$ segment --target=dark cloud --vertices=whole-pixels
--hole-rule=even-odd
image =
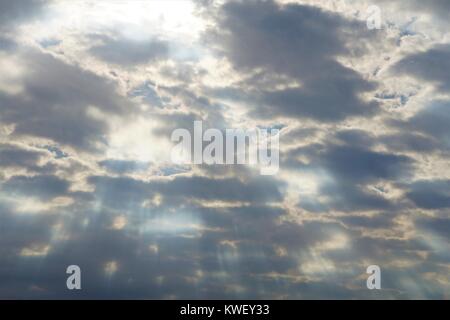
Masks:
[[[408,241],[361,238],[357,232],[352,232],[338,223],[305,221],[301,224],[278,220],[287,213],[282,209],[257,205],[246,207],[218,208],[200,208],[184,203],[167,202],[164,206],[143,212],[125,197],[137,194],[149,185],[135,182],[124,183],[122,178],[117,180],[122,182],[114,187],[118,192],[105,197],[124,195],[121,201],[128,201],[127,224],[123,230],[111,230],[111,223],[118,215],[100,201],[95,212],[87,208],[69,209],[70,214],[63,219],[55,215],[37,215],[26,221],[2,207],[0,211],[0,230],[28,230],[25,237],[17,237],[10,231],[1,238],[7,246],[2,247],[1,284],[0,295],[17,298],[77,299],[106,298],[118,299],[143,298],[238,298],[257,299],[275,297],[298,298],[323,296],[322,289],[327,288],[327,298],[360,297],[365,291],[365,281],[356,279],[366,271],[363,259],[376,262],[383,265],[383,261],[390,261],[392,257],[418,260],[415,251],[427,251],[427,247]],[[331,259],[339,271],[314,274],[311,278],[302,269],[318,252],[312,249],[328,241],[334,234],[344,234],[351,238],[350,249],[324,251],[324,258]],[[77,263],[82,269],[83,290],[79,292],[65,290],[65,267]],[[383,266],[383,288],[405,288],[397,277],[387,275],[396,270]],[[388,222],[390,217],[378,217],[372,226],[368,221],[346,219],[346,223],[353,226],[384,227]],[[45,256],[23,256],[23,248],[33,248],[33,246],[50,246]],[[434,265],[416,268],[408,280],[414,283],[426,284],[418,271],[436,270]],[[164,231],[164,226],[157,224],[161,220],[167,219],[175,224],[184,223],[186,229]],[[64,240],[52,241],[54,226],[59,226],[61,235],[66,235]],[[106,264],[112,261],[116,263],[117,271],[109,275],[105,271]],[[188,226],[196,223],[205,231],[199,232]],[[404,290],[403,297],[415,297],[414,293]],[[107,189],[97,189],[95,193],[102,194]],[[105,184],[113,186],[115,180],[110,180]],[[435,288],[434,294],[441,292],[439,288]],[[380,297],[391,296],[384,292]],[[351,267],[345,262],[351,259]],[[17,263],[21,265],[20,271],[16,267]]]
[[[135,88],[130,94],[131,97],[137,97],[141,98],[143,102],[147,103],[153,106],[159,107],[163,107],[165,101],[158,94],[156,90],[156,85],[148,81]]]
[[[406,196],[413,201],[418,207],[429,209],[437,209],[450,208],[450,180],[423,180],[415,182],[409,186],[409,190]]]
[[[354,147],[365,148],[371,147],[372,145],[376,143],[376,138],[367,131],[355,129],[351,130],[345,130],[339,131],[335,134],[335,138],[341,142],[345,143],[350,146]]]
[[[412,2],[417,6],[422,9],[428,10],[432,10],[437,13],[445,14],[445,10],[446,11],[450,10],[450,4],[448,1],[444,0],[431,0],[426,3],[423,2],[419,0],[413,0]]]
[[[121,174],[138,171],[142,171],[146,170],[149,166],[150,164],[145,162],[121,160],[107,159],[109,160],[104,160],[99,162],[99,165],[106,168],[111,171],[117,173]]]
[[[450,89],[450,74],[446,71],[450,69],[450,46],[447,44],[436,46],[424,52],[414,53],[407,56],[395,64],[392,71],[398,73],[411,75],[419,79],[436,84],[437,89],[443,92],[448,92]]]
[[[372,133],[362,130],[355,130],[357,129],[339,131],[335,133],[334,138],[340,143],[344,143],[350,146],[364,149],[370,147],[381,145],[385,146],[389,152],[403,152],[407,151],[422,152],[430,152],[442,150],[443,146],[441,137],[445,134],[445,125],[439,125],[447,121],[438,115],[432,116],[433,120],[439,120],[435,129],[434,127],[434,134],[426,131],[433,130],[431,124],[432,119],[428,119],[433,112],[430,109],[425,112],[420,112],[413,117],[410,121],[405,121],[387,120],[392,127],[399,129],[396,133],[389,134],[373,135]],[[406,128],[408,128],[408,132],[404,132]]]
[[[67,194],[70,186],[68,182],[54,176],[35,176],[31,177],[21,176],[15,176],[2,184],[1,187],[2,191],[14,195],[18,195],[32,197],[38,197],[44,200],[50,200],[53,198]]]
[[[331,171],[335,177],[342,181],[364,182],[385,179],[394,179],[403,177],[411,171],[412,160],[405,156],[373,151],[368,149],[348,146],[331,146],[326,152],[322,161],[323,165]]]
[[[110,206],[114,208],[131,207],[141,204],[145,199],[150,199],[154,196],[154,191],[150,189],[145,182],[125,177],[114,178],[106,177],[102,177],[93,177],[89,178],[89,182],[94,184],[96,189],[96,195],[104,206]]]
[[[40,158],[46,155],[46,153],[42,151],[31,150],[23,149],[17,146],[8,144],[0,144],[0,166],[7,167],[35,167]]]
[[[379,140],[383,143],[391,150],[402,151],[430,152],[439,149],[440,145],[436,140],[431,137],[424,136],[423,134],[411,133],[407,133],[402,132],[395,134],[382,136]]]
[[[201,200],[210,200],[256,202],[261,203],[272,201],[282,201],[282,196],[277,181],[273,179],[258,177],[253,178],[248,181],[242,181],[236,178],[230,178],[218,179],[202,177],[186,177],[180,176],[168,181],[161,181],[157,180],[148,183],[130,178],[126,178],[122,177],[118,178],[104,177],[96,176],[88,180],[96,186],[96,192],[103,203],[113,206],[129,205],[133,203],[140,205],[144,200],[152,199],[155,195],[160,194],[169,202],[178,202],[182,200],[194,199]]]
[[[326,202],[327,210],[352,211],[379,210],[384,210],[393,209],[394,207],[393,203],[374,191],[369,191],[364,189],[364,186],[351,184],[339,181],[338,183],[331,183],[323,185],[320,189],[321,194],[325,195],[329,198]]]
[[[285,76],[301,83],[299,88],[272,90],[261,88],[250,90],[249,97],[255,104],[253,114],[267,119],[280,116],[298,118],[304,117],[333,122],[352,116],[373,114],[377,109],[377,102],[366,102],[360,99],[359,94],[375,89],[375,85],[363,79],[361,75],[337,62],[336,58],[341,55],[363,55],[368,38],[373,40],[377,33],[369,33],[364,25],[358,22],[349,21],[337,15],[313,7],[295,4],[279,5],[271,1],[260,2],[252,1],[226,3],[218,15],[218,28],[209,35],[218,45],[221,51],[233,64],[237,71],[244,74],[262,69],[263,73]],[[351,39],[359,39],[359,41],[347,41]]]
[[[0,0],[0,30],[5,27],[16,26],[16,24],[24,21],[28,21],[34,16],[40,13],[45,5],[49,1],[45,0],[16,0],[12,1],[6,0]]]
[[[182,195],[188,197],[192,197],[206,200],[245,201],[254,202],[277,201],[281,201],[282,196],[276,184],[276,180],[270,178],[256,177],[248,181],[243,182],[236,178],[216,179],[212,179],[200,177],[192,177],[190,178],[180,177],[168,183],[157,188],[164,191],[168,194],[174,196]]]
[[[69,65],[49,55],[32,51],[28,51],[20,56],[26,63],[28,72],[22,81],[26,95],[16,94],[0,93],[0,109],[1,121],[6,124],[14,124],[14,130],[12,135],[28,135],[52,139],[53,141],[88,150],[94,150],[106,145],[104,137],[109,130],[108,124],[104,121],[104,117],[96,117],[89,114],[89,108],[94,106],[106,114],[126,115],[125,109],[128,113],[132,112],[132,105],[117,93],[116,85],[90,72],[83,70],[76,66]]]
[[[361,227],[371,229],[375,229],[391,228],[393,225],[392,219],[396,216],[382,213],[378,215],[374,216],[346,216],[339,219],[347,225],[355,227]]]
[[[410,177],[414,168],[414,161],[409,157],[392,153],[375,151],[370,148],[378,142],[377,138],[360,130],[345,130],[336,133],[328,139],[329,143],[311,145],[292,150],[289,155],[285,158],[286,164],[301,170],[321,175],[325,174],[329,177],[321,182],[319,188],[319,194],[327,199],[321,202],[315,197],[301,197],[299,205],[304,209],[314,212],[326,212],[333,209],[343,211],[385,210],[394,209],[397,205],[386,198],[383,190],[377,190],[376,185],[384,181],[400,182]],[[300,156],[308,158],[308,164],[292,160]]]
[[[370,148],[378,142],[378,138],[358,130],[347,130],[343,131],[339,131],[327,137],[326,143],[314,143],[291,150],[283,158],[287,165],[298,166],[303,166],[303,169],[315,170],[320,169],[328,171],[337,181],[356,183],[365,183],[380,180],[386,180],[404,178],[408,177],[412,173],[414,161],[409,157],[391,152],[374,151]],[[308,158],[308,164],[307,164],[295,159],[300,156]]]
[[[276,218],[281,214],[280,210],[254,206],[255,214],[250,216],[240,208],[229,208],[222,212],[216,208],[204,213],[204,217],[209,217],[210,221],[205,221],[208,228],[214,219],[219,219],[223,232],[208,231],[185,238],[182,233],[163,233],[156,229],[148,233],[139,227],[149,223],[149,215],[141,216],[135,211],[127,216],[130,226],[123,230],[111,230],[108,223],[115,214],[106,210],[102,212],[72,212],[78,219],[58,219],[54,216],[35,216],[24,224],[19,217],[0,210],[0,227],[5,226],[10,230],[32,230],[26,236],[18,238],[11,232],[6,232],[2,238],[8,245],[4,247],[0,276],[2,283],[0,294],[16,298],[100,298],[183,298],[194,297],[261,298],[291,292],[292,283],[272,275],[291,273],[299,266],[296,256],[277,254],[274,245],[280,245],[290,252],[295,252],[302,248],[319,243],[327,238],[329,232],[344,230],[336,224],[310,223],[303,225],[288,223],[276,224]],[[83,292],[73,292],[65,289],[65,267],[75,263],[82,268]],[[48,252],[43,256],[23,256],[23,248],[28,248],[49,245]],[[52,226],[62,225],[67,238],[57,242],[52,241]],[[117,271],[109,275],[105,271],[106,264],[113,261],[117,264]],[[199,208],[190,207],[185,210],[201,214]],[[151,245],[156,246],[158,250],[148,250]],[[14,266],[19,263],[21,267],[19,271]],[[86,225],[82,222],[86,219],[90,222]],[[167,213],[166,218],[174,214]]]
[[[393,120],[387,121],[391,126],[412,132],[410,133],[404,133],[403,136],[395,138],[387,143],[403,145],[407,144],[411,149],[419,151],[425,151],[434,147],[436,149],[444,152],[449,150],[450,146],[450,103],[447,101],[441,101],[437,100],[426,106],[407,120]],[[411,139],[416,136],[418,139]],[[412,133],[416,134],[412,137]]]
[[[437,233],[440,236],[446,238],[450,243],[450,233],[447,231],[450,230],[450,219],[442,218],[422,218],[417,220],[416,220],[415,224],[420,228],[432,233],[435,234]]]

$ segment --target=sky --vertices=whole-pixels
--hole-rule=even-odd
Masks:
[[[296,0],[238,1],[204,0],[136,1],[0,0],[0,299],[450,299],[450,35],[449,0]],[[249,165],[174,164],[171,160],[171,133],[178,128],[192,129],[195,120],[210,128],[279,128],[279,171],[273,175],[261,175],[257,167]],[[80,266],[82,290],[68,290],[66,268],[71,265]],[[368,290],[366,268],[375,264],[381,269],[381,290]],[[369,28],[367,21],[373,4],[379,12],[380,28]]]

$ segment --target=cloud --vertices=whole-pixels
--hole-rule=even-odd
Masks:
[[[416,223],[419,228],[423,228],[425,230],[429,232],[436,233],[440,236],[447,239],[447,241],[450,241],[450,235],[448,231],[450,227],[450,219],[442,218],[437,218],[431,219],[427,218],[417,219]]]
[[[9,93],[0,91],[0,108],[1,122],[14,125],[13,136],[35,136],[50,139],[55,142],[90,151],[104,147],[106,143],[104,138],[109,130],[109,125],[101,114],[118,115],[124,116],[126,108],[130,113],[131,103],[118,94],[117,88],[114,83],[76,66],[69,65],[48,54],[29,50],[19,55],[19,59],[27,67],[27,73],[21,80],[21,86],[24,93]]]
[[[0,0],[0,29],[16,25],[21,22],[30,20],[34,16],[41,12],[44,6],[48,2],[45,0],[14,0],[16,1]]]
[[[450,76],[447,71],[450,67],[450,47],[447,43],[443,45],[438,45],[424,52],[414,53],[409,55],[402,59],[393,66],[393,72],[398,72],[402,74],[412,75],[418,79],[433,83],[434,83],[439,91],[446,92],[450,91]]]
[[[68,194],[69,183],[66,181],[54,176],[46,175],[48,176],[36,176],[32,177],[20,176],[15,176],[2,184],[1,189],[5,192],[15,195],[35,197],[38,197],[43,200],[49,200],[56,197]]]
[[[375,185],[385,182],[401,182],[410,177],[414,169],[414,160],[406,156],[371,150],[371,146],[377,144],[377,138],[356,130],[344,130],[336,133],[337,143],[331,138],[328,143],[299,148],[291,151],[290,157],[295,158],[297,154],[308,158],[308,164],[303,164],[302,170],[326,177],[319,182],[318,193],[322,199],[327,199],[321,201],[316,197],[301,196],[299,205],[306,210],[314,212],[325,212],[331,210],[349,211],[382,210],[394,209],[396,205],[382,192],[376,191]],[[302,164],[295,161],[290,165],[297,167]]]
[[[441,19],[446,19],[446,13],[450,8],[449,2],[445,0],[432,0],[425,2],[419,0],[415,0],[407,1],[398,0],[394,2],[399,6],[404,9],[406,8],[410,10],[416,11],[417,13],[421,13],[426,12],[431,14]]]
[[[258,177],[252,178],[248,181],[242,181],[236,178],[229,178],[217,179],[197,176],[191,177],[178,176],[171,180],[146,182],[130,178],[114,178],[108,177],[94,176],[89,178],[90,183],[95,184],[97,196],[101,196],[101,201],[105,204],[109,204],[113,207],[134,203],[137,205],[143,204],[145,200],[152,199],[155,195],[159,194],[169,203],[189,200],[220,201],[261,203],[273,201],[281,201],[282,197],[276,181],[272,179]]]
[[[7,167],[35,167],[40,158],[46,155],[46,153],[42,151],[32,150],[23,149],[17,146],[9,144],[0,144],[0,166]]]
[[[127,160],[121,160],[107,159],[109,160],[104,160],[99,162],[100,165],[104,167],[113,172],[121,174],[127,173],[135,171],[143,171],[149,168],[149,163],[135,161]]]
[[[164,13],[164,27],[145,30],[152,20],[138,21],[134,13],[145,7],[140,1],[119,8],[108,3],[97,6],[85,6],[64,1],[51,2],[56,14],[37,19],[45,3],[30,1],[0,2],[0,17],[8,13],[0,23],[0,297],[26,299],[306,299],[443,299],[449,290],[448,211],[450,205],[448,164],[449,128],[446,67],[448,45],[436,45],[435,20],[445,16],[446,1],[382,3],[383,31],[367,30],[363,10],[368,1],[347,4],[346,12],[337,12],[340,2],[308,1],[309,5],[282,1],[196,1],[195,30],[206,30],[203,34],[180,28],[177,14],[189,14],[157,5]],[[174,128],[192,129],[193,120],[203,120],[204,128],[281,127],[279,173],[266,178],[247,166],[177,166],[158,159],[142,160],[141,151],[163,152]],[[82,268],[82,291],[67,291],[65,269],[74,263]],[[366,290],[366,268],[371,263],[382,267],[382,290]],[[416,13],[426,14],[404,26],[403,22]],[[425,24],[428,12],[433,15],[433,26]],[[75,24],[73,8],[84,18]],[[119,9],[128,11],[119,17],[109,15]],[[153,37],[137,41],[150,31]],[[33,33],[25,27],[32,21]]]
[[[403,142],[408,144],[412,148],[425,150],[424,149],[436,147],[440,151],[445,152],[449,150],[450,146],[450,131],[449,127],[450,119],[450,104],[448,101],[436,100],[426,106],[411,117],[405,120],[393,120],[387,121],[391,126],[415,133],[415,136],[420,135],[413,141],[408,137],[408,133],[403,135],[408,140]],[[401,145],[403,141],[398,141],[402,137],[396,137],[388,143],[396,143],[397,140]],[[412,137],[410,132],[409,136]]]
[[[375,152],[367,149],[348,146],[331,146],[326,152],[323,161],[324,166],[330,170],[339,180],[344,181],[365,182],[380,179],[394,179],[406,175],[411,169],[412,160],[405,156],[391,154],[380,152]]]
[[[229,59],[236,71],[242,74],[260,72],[259,77],[268,74],[288,77],[293,82],[299,82],[298,87],[282,89],[268,88],[259,88],[257,83],[250,83],[248,96],[254,105],[251,114],[263,118],[283,117],[300,118],[310,118],[330,122],[340,121],[348,117],[375,114],[378,106],[375,101],[365,101],[360,98],[361,94],[375,89],[375,84],[364,79],[358,72],[343,65],[336,60],[339,56],[363,54],[368,41],[376,41],[376,33],[369,33],[363,24],[355,21],[349,21],[340,16],[315,7],[295,4],[279,5],[271,1],[260,2],[251,1],[247,2],[230,2],[225,4],[218,14],[217,29],[208,36],[216,43],[221,53]]]
[[[450,192],[449,194],[450,180],[430,180],[432,181],[423,180],[421,181],[417,181],[413,183],[409,186],[409,190],[407,194],[408,198],[412,200],[416,205],[422,208],[429,209],[435,209],[450,208]]]
[[[431,137],[428,137],[421,134],[413,133],[405,133],[401,132],[401,133],[389,135],[385,135],[379,139],[387,146],[388,146],[390,150],[407,151],[426,152],[430,152],[435,150],[439,150],[440,145],[436,140]],[[417,127],[413,128],[416,129]]]

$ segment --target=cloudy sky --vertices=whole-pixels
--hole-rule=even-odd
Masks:
[[[229,1],[213,0],[129,1],[0,0],[0,298],[76,298],[199,299],[203,298],[324,299],[450,299],[450,39],[447,0],[311,0]],[[179,128],[191,129],[196,119],[211,128],[280,128],[280,171],[275,175],[263,177],[253,165],[174,165],[170,159],[172,130]],[[66,267],[77,264],[82,270],[82,291],[68,291]],[[382,290],[367,290],[367,266],[380,265]],[[381,30],[367,28],[368,7],[376,3],[381,12]]]

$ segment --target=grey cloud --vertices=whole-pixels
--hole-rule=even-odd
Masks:
[[[372,3],[377,5],[381,2],[395,3],[398,7],[397,6],[397,10],[410,10],[414,12],[419,15],[426,13],[432,14],[435,17],[441,19],[441,21],[446,21],[448,17],[447,13],[450,9],[450,3],[446,0],[430,0],[426,1],[416,0],[408,0],[410,1],[398,0],[393,1],[391,0],[377,0],[375,1],[371,1]]]
[[[278,244],[294,251],[326,239],[328,233],[340,226],[319,223],[307,224],[302,226],[284,223],[276,225],[275,220],[281,213],[279,209],[256,207],[252,210],[265,213],[260,216],[255,213],[241,225],[237,224],[244,213],[241,208],[227,209],[225,213],[213,208],[204,213],[204,217],[224,219],[220,224],[225,232],[205,232],[197,237],[184,237],[178,233],[147,232],[143,230],[136,235],[149,216],[140,214],[136,211],[127,216],[131,229],[115,230],[108,229],[108,223],[115,214],[103,207],[100,212],[73,211],[70,215],[77,215],[79,219],[57,219],[53,216],[34,217],[32,225],[34,232],[19,242],[12,232],[5,235],[8,242],[0,271],[1,286],[0,295],[8,293],[9,297],[22,298],[30,297],[39,298],[162,298],[166,297],[189,298],[223,297],[232,298],[241,297],[254,298],[269,297],[291,291],[289,282],[280,285],[278,278],[266,277],[266,274],[277,273],[283,274],[296,268],[298,263],[295,257],[277,255],[273,246]],[[65,289],[65,273],[59,271],[76,262],[83,269],[83,291],[75,293]],[[51,248],[45,258],[17,256],[22,248],[35,244],[50,244]],[[25,228],[19,217],[0,211],[1,224],[13,230],[18,224]],[[65,240],[50,243],[52,227],[57,223],[62,224],[65,234],[71,235]],[[103,269],[108,261],[117,261],[118,271],[109,277]],[[199,209],[183,206],[176,209],[200,213]],[[151,243],[158,246],[158,252],[148,250]],[[238,244],[234,248],[223,242],[227,240]],[[22,267],[18,272],[14,267],[19,262]],[[86,226],[83,222],[86,218],[89,222]]]
[[[282,197],[276,180],[266,178],[258,177],[243,182],[236,178],[217,179],[202,177],[177,177],[169,181],[153,181],[148,183],[130,178],[115,178],[96,176],[98,177],[90,177],[89,181],[96,186],[96,191],[104,203],[108,203],[112,206],[130,205],[131,203],[139,204],[146,200],[150,199],[158,193],[162,195],[168,202],[193,199],[204,200],[239,201],[258,202],[281,201]]]
[[[436,138],[428,135],[423,132],[417,132],[421,126],[416,121],[422,117],[419,113],[409,126],[410,132],[404,132],[402,129],[395,133],[389,134],[374,135],[364,130],[347,130],[339,131],[335,134],[335,138],[339,141],[345,143],[349,146],[363,148],[372,147],[376,145],[383,145],[387,147],[389,151],[394,152],[412,151],[419,152],[431,152],[437,150],[442,147],[442,146]],[[393,121],[388,121],[395,126],[406,127],[405,123],[398,126],[399,122]]]
[[[434,100],[431,104],[426,106],[407,120],[391,120],[387,123],[394,127],[410,131],[410,134],[404,134],[403,137],[395,138],[389,143],[404,145],[406,143],[409,147],[418,151],[425,151],[428,149],[436,149],[444,152],[450,150],[450,103],[447,101]],[[413,140],[411,135],[413,133],[423,135]],[[404,141],[406,137],[408,141]]]
[[[117,39],[106,37],[101,37],[103,42],[103,43],[95,46],[90,49],[91,53],[105,61],[121,65],[134,65],[146,63],[157,60],[167,58],[169,49],[168,42],[156,39],[145,41],[141,41],[122,38]]]
[[[42,151],[31,150],[23,149],[17,146],[8,144],[0,144],[0,166],[7,167],[35,167],[40,158],[46,155],[46,153]]]
[[[376,143],[376,138],[372,134],[368,132],[363,130],[354,129],[352,130],[344,130],[336,132],[335,138],[348,145],[354,147],[364,148],[368,148],[372,146]]]
[[[347,146],[331,146],[326,152],[323,159],[319,161],[335,175],[339,180],[344,181],[364,182],[382,179],[394,179],[404,177],[408,175],[412,168],[412,159],[405,156],[373,151],[367,149]]]
[[[50,174],[54,173],[57,164],[51,162],[52,154],[46,150],[36,149],[37,148],[31,149],[22,146],[11,144],[0,144],[0,167],[6,171],[8,169],[14,169],[19,168],[27,170],[29,173]]]
[[[356,232],[351,232],[338,223],[304,221],[302,225],[278,220],[284,213],[282,209],[259,206],[245,208],[196,208],[186,203],[180,204],[168,203],[166,209],[171,209],[162,214],[161,207],[154,211],[159,216],[182,218],[189,213],[198,218],[205,227],[219,227],[220,231],[207,231],[188,237],[183,232],[163,233],[157,230],[146,232],[143,226],[151,220],[152,215],[132,207],[127,215],[128,223],[124,230],[112,230],[108,227],[116,215],[101,202],[95,213],[85,209],[71,210],[70,216],[55,221],[55,216],[34,217],[32,237],[19,240],[11,233],[1,241],[8,241],[0,272],[1,283],[0,294],[18,298],[57,298],[61,299],[124,298],[221,298],[272,298],[276,297],[299,298],[324,296],[323,289],[327,288],[326,298],[360,297],[366,291],[364,282],[357,278],[366,271],[362,259],[376,260],[381,264],[394,256],[406,259],[418,258],[413,252],[429,250],[418,242],[367,238],[362,237]],[[324,252],[324,258],[331,259],[337,271],[317,275],[310,279],[299,270],[317,253],[312,249],[330,239],[335,234],[345,234],[349,238],[351,250],[346,248]],[[37,243],[50,244],[52,225],[63,223],[65,234],[71,235],[66,240],[54,242],[45,258],[16,256],[21,249]],[[76,262],[83,270],[83,291],[78,293],[65,290],[65,267]],[[386,276],[396,270],[384,266],[385,277],[383,281],[385,288],[406,289],[401,279],[422,285],[427,283],[419,274]],[[12,230],[18,225],[26,227],[17,215],[5,214],[0,209],[0,219]],[[105,264],[110,261],[116,261],[119,269],[109,277],[104,270]],[[416,267],[413,272],[437,270],[432,259],[426,267]],[[417,297],[417,291],[402,290],[407,297]],[[126,192],[133,184],[122,184],[118,193]],[[380,293],[378,297],[390,297],[399,295],[391,293]],[[433,295],[442,292],[445,288],[434,288]],[[148,250],[150,245],[157,245],[157,251]],[[353,283],[353,288],[341,285],[342,283]],[[285,253],[280,255],[276,248],[283,248]],[[18,262],[23,267],[19,270],[14,267]],[[185,223],[193,223],[197,219],[188,219]],[[350,258],[353,262],[351,267],[346,263]],[[297,276],[302,280],[292,281]]]
[[[377,138],[357,130],[347,130],[338,132],[329,139],[329,143],[311,145],[292,150],[285,161],[288,165],[307,172],[324,173],[330,177],[319,185],[319,191],[322,196],[326,197],[326,201],[320,201],[316,198],[307,197],[303,196],[300,200],[299,205],[306,210],[314,212],[326,212],[330,210],[352,211],[376,209],[380,210],[395,209],[400,204],[394,204],[380,193],[374,190],[370,191],[368,187],[384,181],[401,182],[410,177],[414,168],[414,161],[409,157],[392,153],[375,151],[369,149],[377,142]],[[308,158],[309,163],[305,164],[292,160],[300,155]]]
[[[165,114],[157,115],[160,125],[152,131],[153,133],[159,136],[164,137],[169,140],[173,131],[179,128],[183,128],[189,130],[192,135],[193,131],[194,121],[202,120],[200,116],[194,113],[177,113],[173,114]]]
[[[187,197],[194,197],[206,200],[223,200],[259,202],[260,201],[280,201],[282,196],[276,184],[274,179],[258,177],[251,179],[250,181],[242,182],[236,178],[216,179],[211,179],[200,177],[196,177],[188,178],[180,177],[169,183],[161,186],[161,190],[167,190],[167,194],[174,195],[182,194]]]
[[[435,139],[420,134],[412,133],[404,133],[402,132],[397,134],[387,135],[380,138],[380,141],[384,143],[391,150],[406,151],[427,152],[431,152],[439,149],[440,145]]]
[[[417,181],[409,186],[409,190],[407,194],[408,198],[412,200],[416,205],[422,208],[431,209],[437,209],[450,208],[450,180],[423,180],[421,181]]]
[[[31,177],[21,176],[15,176],[3,183],[0,187],[3,191],[15,195],[20,195],[32,197],[38,197],[44,200],[49,200],[58,196],[66,195],[68,192],[69,186],[68,182],[55,176],[35,176]]]
[[[6,0],[0,0],[0,29],[6,27],[15,26],[15,24],[20,22],[25,21],[40,13],[45,5],[49,1],[45,0],[12,0],[14,1]]]
[[[358,94],[375,89],[375,85],[363,79],[361,75],[337,62],[336,58],[341,55],[361,55],[365,50],[366,40],[375,38],[377,33],[368,33],[365,27],[358,22],[348,21],[337,15],[313,7],[295,4],[279,5],[271,1],[259,2],[227,2],[219,13],[217,30],[210,34],[211,41],[216,41],[223,53],[233,64],[239,73],[252,72],[262,68],[263,72],[287,76],[302,83],[300,88],[276,90],[258,89],[249,90],[249,98],[257,101],[252,114],[265,118],[278,117],[276,116],[299,118],[304,117],[333,122],[357,115],[370,115],[377,111],[377,102],[363,102]]]
[[[366,191],[360,185],[356,185],[343,182],[339,182],[335,184],[326,184],[320,187],[320,192],[330,198],[326,202],[327,210],[353,211],[378,210],[386,210],[393,209],[395,206],[388,200],[382,196],[375,193]]]
[[[52,139],[53,141],[88,150],[96,150],[100,144],[105,146],[104,136],[109,130],[108,124],[104,120],[90,116],[88,112],[88,107],[97,107],[103,112],[108,114],[125,115],[125,109],[129,114],[133,107],[129,102],[118,94],[114,84],[92,73],[67,64],[49,55],[32,51],[28,51],[20,57],[26,61],[28,72],[22,82],[27,95],[0,93],[0,114],[3,123],[15,125],[13,135],[29,135]]]
[[[315,143],[290,150],[283,158],[287,165],[292,166],[302,166],[299,168],[312,170],[321,169],[327,170],[338,181],[354,183],[366,183],[384,179],[388,180],[391,179],[408,178],[414,168],[414,160],[404,155],[399,155],[392,152],[387,152],[375,151],[370,148],[378,142],[377,138],[357,130],[345,130],[330,134],[324,143]],[[299,156],[305,156],[308,160],[308,165],[293,159]]]
[[[104,167],[113,172],[122,174],[132,172],[138,171],[142,171],[146,170],[149,166],[151,164],[144,162],[135,161],[127,160],[122,160],[108,159],[106,160],[100,161],[99,164],[103,167]]]
[[[150,199],[154,195],[154,191],[150,189],[145,182],[125,177],[113,178],[97,176],[99,177],[90,177],[88,181],[95,185],[97,195],[96,195],[104,206],[110,206],[114,208],[129,207],[137,206],[142,203],[146,199]]]
[[[450,45],[446,44],[436,46],[424,52],[414,53],[407,56],[401,60],[395,65],[393,67],[393,72],[398,72],[402,74],[406,74],[411,75],[419,79],[431,82],[436,84],[438,89],[443,92],[448,92],[450,89],[450,74],[447,72],[450,68]]]
[[[351,116],[361,115],[371,116],[378,107],[376,102],[365,103],[357,97],[358,91],[357,86],[364,81],[360,78],[356,77],[352,80],[334,79],[330,78],[311,83],[300,89],[289,89],[272,92],[266,92],[256,99],[261,102],[262,107],[256,108],[253,113],[261,117],[270,118],[280,116],[285,117],[300,118],[305,117],[320,120],[326,122],[334,122],[339,121]],[[375,87],[367,86],[367,89]]]
[[[381,228],[379,229],[386,228],[392,228],[393,224],[392,219],[396,216],[383,213],[373,216],[351,216],[351,215],[340,218],[340,220],[347,225],[355,227],[362,227],[370,229]]]
[[[418,219],[415,223],[418,227],[434,234],[436,233],[447,240],[450,245],[450,233],[447,231],[450,230],[450,219],[446,218],[423,218],[422,219]]]

